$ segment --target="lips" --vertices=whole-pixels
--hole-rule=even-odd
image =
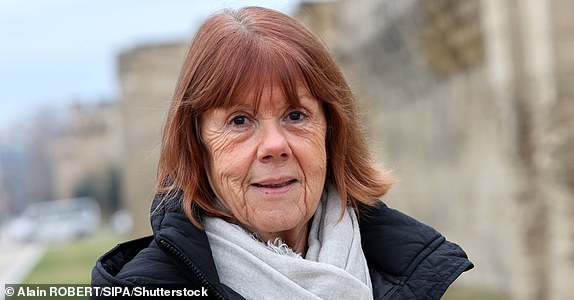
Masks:
[[[267,188],[279,188],[284,187],[296,182],[298,180],[294,179],[290,179],[288,180],[282,179],[278,179],[280,180],[268,180],[256,183],[251,184],[256,187]]]

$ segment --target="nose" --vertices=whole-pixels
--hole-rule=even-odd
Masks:
[[[289,146],[288,142],[284,134],[281,129],[279,124],[271,124],[274,122],[269,122],[261,125],[260,130],[260,139],[257,152],[257,157],[260,161],[264,162],[281,161],[287,160],[291,154],[291,150]]]

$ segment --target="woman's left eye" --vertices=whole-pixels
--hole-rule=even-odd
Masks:
[[[293,111],[288,114],[288,119],[291,121],[298,121],[302,120],[305,116],[302,112],[298,111]]]
[[[247,121],[247,118],[244,116],[235,116],[231,121],[232,124],[238,126],[244,125]]]

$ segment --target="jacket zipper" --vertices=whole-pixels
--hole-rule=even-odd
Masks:
[[[225,297],[218,292],[215,288],[205,277],[197,267],[191,261],[188,257],[181,253],[178,249],[173,246],[168,242],[162,239],[158,242],[167,249],[174,255],[180,259],[194,274],[201,282],[205,286],[214,293],[217,299],[225,300]]]

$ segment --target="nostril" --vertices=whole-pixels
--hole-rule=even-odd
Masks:
[[[271,161],[275,158],[277,159],[284,160],[288,158],[288,153],[284,152],[283,152],[278,155],[269,154],[262,157],[261,156],[261,160],[266,161]]]

